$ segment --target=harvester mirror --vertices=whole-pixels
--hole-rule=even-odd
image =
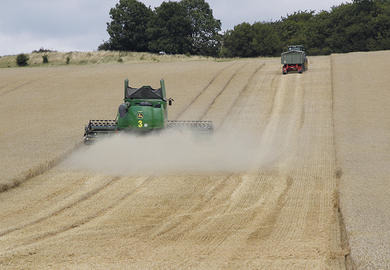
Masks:
[[[127,112],[128,112],[128,108],[126,104],[122,104],[118,107],[120,108],[118,109],[120,117],[123,117],[121,118],[125,117]]]
[[[168,102],[169,106],[171,106],[174,100],[175,99],[169,98]]]

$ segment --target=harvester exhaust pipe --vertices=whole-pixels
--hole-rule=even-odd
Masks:
[[[127,88],[128,90],[129,84],[129,80],[127,79],[125,79],[124,84],[124,98],[126,98]]]
[[[160,85],[163,93],[163,97],[166,97],[166,95],[165,82],[162,78],[160,81]]]

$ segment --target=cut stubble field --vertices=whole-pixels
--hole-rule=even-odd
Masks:
[[[353,114],[358,107],[351,106],[352,89],[362,94],[356,77],[352,81],[341,74],[354,74],[347,61],[358,58],[380,66],[383,58],[390,59],[390,52],[310,57],[310,70],[303,74],[281,75],[279,59],[252,59],[221,62],[206,61],[116,64],[8,69],[0,70],[0,117],[3,127],[0,132],[0,184],[3,191],[0,195],[0,266],[5,269],[30,268],[124,269],[347,269],[353,267],[351,256],[356,267],[388,267],[389,253],[376,250],[375,242],[365,246],[361,238],[374,228],[388,234],[388,226],[380,223],[379,217],[371,216],[370,227],[364,227],[365,215],[356,216],[355,206],[369,210],[374,204],[370,188],[357,194],[355,189],[365,185],[356,174],[360,160],[351,160],[355,150],[349,136],[352,130],[357,133],[367,127],[361,120],[368,121],[381,112],[375,105],[376,99],[362,99],[359,106],[370,108],[367,118]],[[168,95],[176,100],[169,112],[170,119],[191,120],[213,120],[216,132],[212,137],[198,139],[184,133],[168,133],[140,138],[118,135],[87,148],[80,145],[84,126],[89,119],[113,119],[123,94],[123,81],[128,77],[132,86],[151,85],[157,87],[160,79],[165,78]],[[389,103],[386,86],[390,81],[375,73],[372,78],[377,81],[373,89],[384,106]],[[384,165],[377,164],[371,175],[371,182],[389,186]],[[371,137],[378,148],[390,126],[387,118],[382,118],[383,124],[380,135]],[[378,206],[385,207],[390,201],[381,195]],[[382,158],[389,161],[390,150],[382,150]],[[388,247],[390,243],[383,239],[378,245]],[[368,151],[375,157],[375,150],[371,147]],[[382,208],[382,216],[390,215]],[[357,197],[364,199],[356,203]]]

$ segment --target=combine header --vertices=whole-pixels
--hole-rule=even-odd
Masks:
[[[303,45],[293,45],[288,47],[288,51],[287,52],[283,52],[281,56],[281,64],[283,65],[282,70],[283,74],[287,74],[290,71],[297,71],[300,73],[302,73],[308,69],[308,61],[306,55],[305,50]]]
[[[172,105],[173,99],[166,99],[166,92],[164,80],[160,80],[160,89],[154,89],[150,86],[143,86],[139,88],[135,88],[129,87],[129,82],[126,78],[124,85],[124,103],[119,106],[117,116],[115,120],[90,120],[88,124],[85,128],[84,139],[84,143],[88,144],[101,137],[119,132],[124,132],[140,134],[161,130],[168,128],[177,129],[188,129],[203,133],[211,133],[213,130],[213,125],[211,121],[167,121],[168,114],[167,105]]]

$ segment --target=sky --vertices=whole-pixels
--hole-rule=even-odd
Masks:
[[[95,51],[101,43],[109,38],[106,29],[106,23],[110,21],[109,10],[120,0],[1,0],[0,5],[0,56],[22,53],[27,53],[42,48],[60,51]],[[236,25],[245,22],[253,23],[257,21],[273,21],[299,10],[313,10],[317,11],[328,10],[332,7],[350,1],[344,0],[323,0],[319,1],[307,0],[283,0],[279,1],[259,0],[206,0],[213,10],[215,18],[221,20],[223,31],[231,29]],[[161,0],[141,0],[146,6],[157,7],[164,1]]]

